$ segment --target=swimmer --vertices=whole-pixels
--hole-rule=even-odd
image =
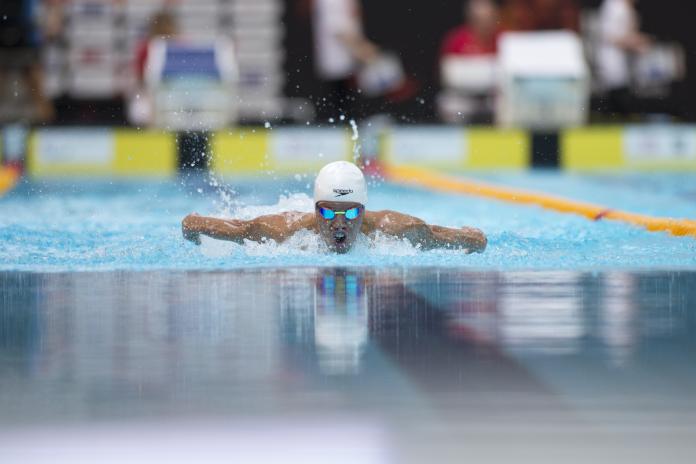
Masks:
[[[287,212],[262,216],[249,220],[222,219],[190,214],[182,222],[183,237],[200,245],[200,234],[214,238],[241,243],[245,240],[260,242],[271,240],[281,243],[303,228],[320,235],[331,250],[337,253],[345,253],[350,250],[359,234],[371,236],[378,232],[401,239],[406,239],[412,244],[422,249],[446,248],[462,250],[467,253],[484,251],[488,242],[485,236],[479,229],[466,227],[452,228],[430,225],[418,218],[393,211],[367,211],[365,207],[367,200],[366,182],[360,169],[354,164],[344,161],[337,161],[323,167],[316,178],[314,190],[315,213]]]

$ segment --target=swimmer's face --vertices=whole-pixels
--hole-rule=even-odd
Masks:
[[[315,208],[315,215],[320,235],[324,240],[332,251],[339,253],[344,253],[348,252],[354,243],[360,231],[364,215],[364,206],[359,203],[353,202],[341,202],[321,201],[316,203]],[[346,213],[355,208],[358,208],[358,216],[352,219],[348,218]],[[326,210],[330,210],[334,212],[333,219],[328,219],[324,217],[331,214],[326,212],[322,215],[322,208]]]

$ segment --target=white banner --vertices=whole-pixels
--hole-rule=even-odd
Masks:
[[[109,129],[43,129],[36,132],[36,154],[38,163],[46,165],[71,165],[78,164],[96,166],[110,166],[114,158],[114,132]]]
[[[430,163],[463,163],[468,155],[468,147],[466,131],[459,127],[420,127],[411,128],[403,127],[392,129],[390,136],[390,160],[397,164]]]
[[[280,164],[303,163],[311,163],[322,164],[339,160],[346,160],[351,149],[348,133],[342,129],[304,128],[280,128],[273,130],[270,134],[270,154]]]
[[[627,160],[639,162],[652,161],[689,161],[696,160],[696,126],[688,125],[668,125],[662,126],[637,125],[626,127],[623,137],[624,152]]]

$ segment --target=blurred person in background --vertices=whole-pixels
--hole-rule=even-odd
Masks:
[[[497,53],[497,40],[501,31],[499,15],[499,8],[494,0],[468,0],[464,5],[465,19],[464,23],[447,33],[441,47],[441,58],[452,55],[493,55]]]
[[[152,41],[156,39],[172,39],[178,35],[178,27],[174,14],[167,10],[163,10],[156,13],[151,19],[148,25],[147,30],[146,37],[141,40],[136,47],[135,62],[135,71],[138,84],[143,85],[145,80],[144,74],[148,56],[149,48]]]
[[[0,98],[16,99],[22,93],[27,93],[33,107],[27,118],[37,123],[51,121],[54,117],[54,107],[44,91],[44,73],[41,61],[41,45],[43,39],[49,39],[58,35],[62,27],[62,0],[1,0],[0,5]],[[23,117],[22,113],[11,109],[10,119],[16,116]],[[21,88],[17,85],[18,81],[12,76],[20,76]],[[10,108],[16,102],[10,101]]]
[[[493,118],[493,98],[495,94],[497,41],[501,32],[500,17],[500,10],[495,0],[467,0],[464,4],[465,22],[447,33],[440,48],[440,68],[443,90],[438,96],[438,107],[441,118],[446,122],[491,123]]]
[[[506,29],[521,31],[571,30],[578,31],[579,27],[580,10],[575,0],[508,0],[503,10],[503,23]]]
[[[361,6],[358,0],[311,0],[311,9],[313,21],[315,52],[315,64],[317,75],[325,86],[325,97],[319,103],[318,114],[323,118],[336,117],[349,114],[353,110],[356,94],[353,89],[353,81],[360,67],[377,59],[380,51],[376,45],[366,38],[363,32]]]
[[[152,119],[152,112],[151,103],[147,95],[146,88],[146,80],[145,76],[150,46],[153,41],[157,39],[163,39],[168,40],[177,37],[179,33],[179,29],[174,14],[170,11],[165,9],[158,12],[150,19],[146,32],[146,36],[139,42],[135,49],[134,66],[134,70],[136,83],[129,99],[129,120],[136,125],[142,125],[149,124]]]
[[[635,106],[635,100],[631,92],[631,60],[639,54],[646,53],[651,48],[651,39],[646,35],[640,32],[638,15],[635,6],[635,0],[604,0],[599,10],[599,37],[596,60],[596,69],[600,87],[606,94],[606,101],[604,107],[608,112],[623,115],[630,113]]]

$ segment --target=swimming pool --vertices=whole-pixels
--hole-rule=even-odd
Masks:
[[[207,240],[199,248],[181,239],[180,221],[189,212],[241,218],[285,210],[312,211],[311,176],[299,174],[291,177],[219,180],[203,176],[188,176],[168,182],[121,181],[103,182],[69,181],[25,181],[0,201],[0,240],[3,244],[0,270],[69,271],[173,269],[199,270],[291,266],[437,266],[503,270],[526,269],[696,269],[696,239],[649,232],[624,224],[608,221],[593,222],[577,216],[474,197],[435,193],[373,180],[368,208],[399,210],[443,226],[476,226],[488,233],[489,245],[485,253],[470,255],[448,250],[421,251],[406,243],[385,237],[359,243],[350,254],[342,256],[328,254],[316,236],[300,233],[286,244],[236,244]],[[478,176],[502,185],[529,188],[642,214],[696,218],[696,178],[692,175],[578,175],[540,172],[534,173]]]
[[[200,248],[181,239],[180,220],[190,212],[242,218],[288,209],[311,210],[311,175],[222,180],[189,173],[173,181],[24,181],[0,201],[0,461],[6,463],[46,462],[75,464],[99,456],[102,462],[231,462],[339,463],[502,462],[691,462],[694,452],[696,372],[696,239],[653,233],[618,222],[591,222],[581,217],[479,198],[436,193],[372,180],[369,208],[400,210],[441,225],[481,227],[490,238],[484,254],[467,255],[452,251],[420,251],[408,244],[384,237],[361,243],[347,255],[327,254],[316,236],[300,234],[285,244],[235,244],[205,240]],[[696,218],[693,175],[577,175],[537,171],[521,174],[480,174],[476,179],[545,192],[645,214]]]

